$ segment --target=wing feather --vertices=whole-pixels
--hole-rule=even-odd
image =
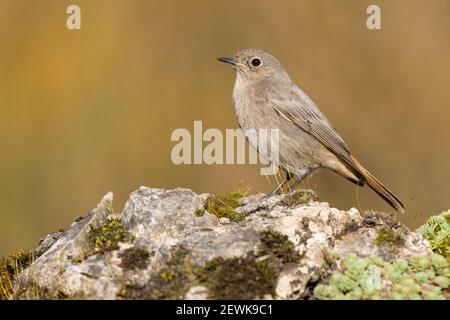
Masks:
[[[349,149],[334,127],[320,111],[317,107],[300,89],[296,88],[296,90],[289,90],[287,96],[281,97],[278,95],[274,94],[275,90],[268,90],[269,98],[275,110],[279,115],[313,136],[323,144],[327,148],[346,163],[358,172],[359,171],[351,156]]]

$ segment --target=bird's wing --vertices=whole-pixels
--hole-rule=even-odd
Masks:
[[[312,101],[300,89],[296,88],[291,90],[284,96],[280,96],[279,94],[275,94],[275,90],[268,90],[269,97],[268,98],[274,108],[279,115],[313,136],[318,140],[333,153],[357,171],[357,167],[352,158],[349,149],[334,127],[320,111]]]

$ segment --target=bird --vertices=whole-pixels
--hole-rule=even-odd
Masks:
[[[234,110],[240,127],[249,143],[264,158],[283,170],[286,177],[272,194],[280,194],[284,187],[291,183],[290,190],[298,186],[302,180],[318,168],[331,170],[359,186],[367,185],[386,201],[391,206],[399,212],[404,212],[405,208],[401,201],[357,160],[351,153],[348,147],[333,125],[325,116],[311,99],[297,86],[292,81],[281,63],[272,55],[262,50],[256,49],[244,49],[238,51],[234,56],[216,58],[221,62],[230,64],[234,67],[236,75],[232,95]],[[274,159],[266,152],[262,155],[260,143],[255,135],[246,133],[256,129],[278,129],[278,159]]]

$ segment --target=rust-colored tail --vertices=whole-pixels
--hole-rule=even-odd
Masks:
[[[356,165],[359,172],[365,180],[368,185],[379,195],[388,203],[395,209],[399,212],[403,213],[405,211],[405,207],[397,197],[369,172],[362,166],[356,158],[352,156],[353,161]]]

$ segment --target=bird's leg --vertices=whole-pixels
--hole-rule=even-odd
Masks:
[[[283,181],[270,195],[279,195],[282,189],[293,177],[294,176],[290,173],[286,171],[286,177]]]
[[[297,179],[289,188],[289,191],[292,192],[307,176],[317,168],[315,167],[311,167],[313,168],[310,168],[304,173],[299,177]]]

